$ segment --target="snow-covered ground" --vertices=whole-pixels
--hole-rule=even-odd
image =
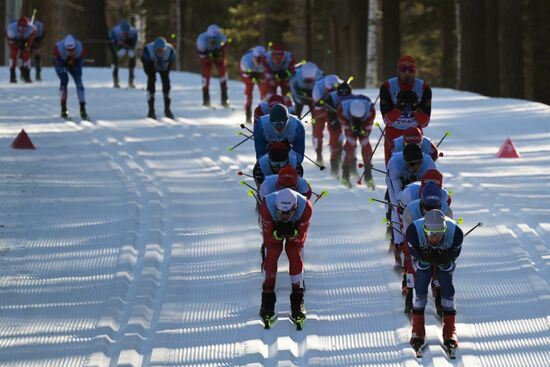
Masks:
[[[437,164],[445,174],[445,185],[454,192],[453,207],[456,217],[464,217],[464,231],[481,221],[484,225],[466,238],[455,276],[459,348],[456,362],[448,360],[441,347],[441,328],[430,299],[426,314],[428,347],[422,359],[417,360],[408,344],[410,324],[403,312],[403,297],[385,236],[383,205],[370,203],[369,197],[383,198],[385,177],[375,172],[377,188],[373,194],[363,186],[348,191],[333,178],[305,160],[305,175],[316,192],[327,190],[329,195],[317,202],[305,250],[308,319],[303,331],[296,331],[287,320],[290,288],[286,259],[281,256],[277,286],[279,321],[272,330],[263,330],[258,315],[262,279],[259,251],[260,239],[253,202],[239,182],[238,169],[249,173],[254,162],[253,144],[247,143],[229,153],[227,148],[240,140],[237,134],[243,121],[241,83],[229,82],[230,98],[237,110],[201,108],[200,75],[172,72],[173,111],[178,120],[147,120],[143,73],[138,71],[138,90],[112,89],[110,70],[89,68],[83,72],[91,122],[60,120],[57,81],[52,69],[45,69],[43,83],[8,85],[8,70],[1,67],[0,98],[0,366],[292,366],[296,365],[355,366],[550,366],[550,106],[520,100],[488,98],[470,93],[434,88],[432,120],[426,134],[437,140],[448,130],[453,134],[440,146],[445,155]],[[507,136],[512,139],[523,158],[499,159],[494,155]],[[28,132],[37,150],[14,150],[9,146],[22,128]],[[69,109],[77,117],[76,95],[71,81]],[[374,157],[375,166],[383,169],[383,152],[379,148]],[[211,88],[213,101],[219,102],[219,89],[215,79]],[[162,114],[162,99],[157,91],[157,113]],[[366,90],[366,94],[376,99],[377,90]],[[307,126],[308,154],[313,157]],[[380,132],[374,131],[371,141],[374,146]]]

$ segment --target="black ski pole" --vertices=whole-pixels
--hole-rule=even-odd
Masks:
[[[437,149],[440,145],[444,140],[447,136],[451,134],[450,131],[446,131],[444,135],[437,144],[436,147]]]
[[[483,224],[482,222],[478,222],[475,226],[465,233],[463,237],[465,237],[469,234],[474,230],[477,228],[482,226]]]
[[[385,127],[383,131],[382,129],[382,133],[379,138],[376,145],[371,154],[368,161],[371,162],[372,158],[380,143],[381,139],[384,135],[384,133]],[[357,181],[357,185],[361,185],[363,177],[364,177],[365,173],[365,171],[364,170],[362,174],[360,177]],[[372,163],[371,166],[372,168]]]
[[[247,137],[246,138],[237,144],[233,146],[228,148],[228,151],[233,151],[234,149],[242,144],[248,140],[253,138],[253,135]]]
[[[242,124],[239,126],[243,129],[246,129],[248,131],[252,134],[253,134],[255,133],[244,124]]]
[[[326,168],[325,167],[324,165],[321,165],[316,162],[310,158],[306,155],[304,154],[303,156],[317,166],[318,166],[321,171],[322,171]]]

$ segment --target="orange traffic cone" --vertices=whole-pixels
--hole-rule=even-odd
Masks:
[[[16,138],[11,144],[12,148],[17,149],[35,149],[35,148],[32,142],[26,132],[22,129],[18,136]]]
[[[499,158],[517,158],[521,157],[515,146],[510,138],[507,138],[502,145],[499,150],[496,156]]]

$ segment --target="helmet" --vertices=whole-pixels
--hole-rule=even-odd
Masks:
[[[350,95],[352,90],[349,84],[345,82],[343,82],[339,84],[337,88],[337,94],[340,96],[346,96]]]
[[[76,42],[74,38],[71,34],[68,34],[64,39],[64,46],[66,50],[74,50],[76,47]]]
[[[276,193],[276,199],[275,201],[277,209],[283,212],[287,212],[291,211],[297,207],[297,196],[295,192],[288,188],[286,188],[281,190]]]
[[[442,187],[443,179],[443,175],[438,170],[434,169],[430,169],[425,172],[422,178],[421,183],[421,190],[427,183],[431,182],[435,183],[440,187]]]
[[[397,68],[400,72],[403,68],[408,70],[409,71],[414,73],[416,70],[416,64],[415,60],[412,56],[408,55],[404,55],[399,58],[399,59],[397,63]],[[406,71],[406,70],[402,70],[404,71]]]
[[[153,46],[155,53],[161,52],[162,54],[167,46],[167,42],[166,39],[162,37],[159,37],[155,39]]]
[[[427,183],[422,191],[421,197],[421,201],[423,208],[427,211],[434,209],[441,209],[441,195],[442,197],[441,188],[437,184],[433,182]]]
[[[265,51],[265,49],[263,46],[259,45],[255,47],[252,50],[253,57],[258,58],[264,55]]]
[[[422,133],[420,129],[416,127],[411,127],[405,130],[403,135],[405,144],[409,144],[411,143],[416,144],[420,144],[422,141]]]
[[[129,32],[130,28],[130,27],[129,23],[125,20],[123,20],[120,24],[120,28],[122,32]]]
[[[362,118],[365,114],[366,112],[366,108],[365,101],[364,101],[360,99],[355,99],[351,102],[350,107],[350,112],[351,116],[358,118]]]
[[[419,146],[415,144],[410,144],[406,146],[405,147],[403,151],[403,155],[405,162],[419,161],[423,160],[423,154]]]
[[[207,29],[207,34],[212,37],[215,37],[222,33],[219,26],[215,24],[211,24]]]
[[[298,183],[298,175],[296,170],[290,165],[285,166],[279,170],[277,182],[278,187],[287,187],[296,188]]]
[[[335,87],[343,82],[337,75],[332,74],[327,76],[324,79],[324,87],[327,91],[328,90],[335,88]]]
[[[27,26],[29,22],[28,18],[26,16],[22,16],[18,19],[17,24],[17,26],[21,28],[23,28]]]
[[[311,62],[306,62],[301,66],[303,79],[308,79],[315,80],[315,77],[317,73],[318,69],[315,63]]]
[[[268,101],[268,105],[270,109],[277,104],[284,104],[285,102],[284,97],[281,96],[276,94],[273,94],[269,99]]]
[[[440,231],[442,232],[446,230],[445,215],[441,210],[437,209],[432,209],[425,214],[424,219],[424,231]]]
[[[270,120],[273,126],[277,131],[281,131],[285,128],[288,121],[289,116],[288,112],[287,107],[282,104],[276,104],[271,108],[270,113]]]

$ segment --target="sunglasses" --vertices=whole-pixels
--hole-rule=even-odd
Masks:
[[[288,161],[277,162],[275,161],[270,161],[270,166],[273,168],[281,168],[287,165],[288,165]]]
[[[277,130],[279,131],[284,129],[286,125],[287,122],[285,121],[280,121],[278,122],[272,122],[273,127]]]
[[[292,209],[287,211],[283,211],[278,209],[277,211],[279,215],[290,215],[294,213],[296,209],[297,208],[292,208]]]
[[[446,228],[444,228],[440,230],[430,230],[425,227],[424,226],[424,231],[426,236],[429,237],[441,237],[445,234],[446,230]]]
[[[404,65],[399,68],[400,72],[404,73],[408,72],[411,73],[415,73],[416,69],[416,67],[412,65]]]
[[[413,168],[411,167],[416,167],[421,166],[423,162],[422,160],[417,160],[419,161],[412,161],[406,162],[407,166]]]

